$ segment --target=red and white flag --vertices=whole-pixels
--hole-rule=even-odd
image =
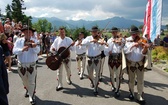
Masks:
[[[160,35],[161,31],[161,25],[162,9],[162,0],[148,0],[148,2],[146,6],[146,8],[144,20],[143,33],[143,38],[146,34],[148,35],[148,39],[151,39],[152,43],[157,36],[158,35]]]

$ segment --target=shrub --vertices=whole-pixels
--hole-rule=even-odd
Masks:
[[[156,58],[158,60],[168,60],[168,49],[165,48],[161,46],[156,46],[152,51],[152,58],[155,62]]]

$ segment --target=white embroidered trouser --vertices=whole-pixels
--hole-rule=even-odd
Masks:
[[[80,73],[80,77],[84,77],[83,76],[85,69],[86,57],[85,53],[84,55],[79,56],[81,55],[77,55],[76,60],[77,58],[77,67]]]
[[[60,67],[57,71],[57,75],[58,79],[57,77],[58,83],[58,87],[62,87],[63,86],[62,81],[63,69],[63,65],[64,65],[66,72],[66,79],[67,81],[70,80],[71,72],[71,68],[70,70],[71,64],[70,58],[68,58],[64,60],[63,61]]]
[[[128,69],[129,81],[129,85],[130,91],[134,96],[134,92],[135,80],[137,77],[137,88],[138,94],[142,95],[143,91],[144,83],[144,66],[142,61],[140,62],[128,62]]]
[[[89,79],[90,79],[94,86],[94,91],[97,91],[98,87],[98,83],[100,75],[100,70],[101,62],[101,58],[98,58],[94,59],[90,59],[89,58],[87,67],[88,73]]]
[[[108,66],[109,67],[109,72],[110,72],[111,85],[112,84],[112,87],[116,89],[115,91],[118,92],[120,88],[120,75],[121,75],[121,65],[117,69],[115,65],[112,69],[111,66]],[[115,82],[115,78],[116,78],[116,82]],[[116,84],[115,84],[116,83]]]
[[[102,77],[103,70],[105,59],[105,58],[104,56],[101,60],[100,73],[101,79]]]
[[[32,62],[34,63],[23,63],[25,64],[21,63],[18,63],[18,72],[23,82],[23,84],[27,90],[29,95],[29,97],[30,95],[32,99],[34,96],[35,91],[36,87],[36,81],[37,71],[36,62]]]

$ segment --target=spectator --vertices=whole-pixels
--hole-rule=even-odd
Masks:
[[[13,43],[17,42],[16,41],[19,37],[19,32],[17,32],[19,31],[15,32],[13,39]]]
[[[46,50],[46,54],[48,58],[48,54],[50,49],[50,35],[47,31],[45,34],[46,35],[45,40]]]
[[[6,69],[6,67],[3,61],[4,61],[2,54],[3,56],[3,50],[0,44],[0,104],[3,105],[8,105],[7,93],[8,94],[9,93],[9,89],[8,76]]]
[[[12,28],[10,24],[10,21],[8,20],[5,21],[4,29],[6,34],[10,34],[12,32]]]
[[[168,47],[168,34],[163,38],[164,46],[164,47]]]
[[[4,28],[1,20],[0,21],[0,33],[3,33],[4,32]]]
[[[157,35],[157,36],[154,41],[154,45],[156,46],[160,46],[161,41],[160,36],[161,35]]]
[[[5,63],[8,63],[8,70],[11,71],[11,56],[10,51],[8,45],[9,44],[14,44],[8,40],[7,41],[7,36],[3,33],[1,33],[0,36],[0,45],[2,46],[4,53],[6,60],[5,58]]]

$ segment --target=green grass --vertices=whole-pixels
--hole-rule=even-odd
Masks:
[[[168,72],[168,68],[164,71]]]

